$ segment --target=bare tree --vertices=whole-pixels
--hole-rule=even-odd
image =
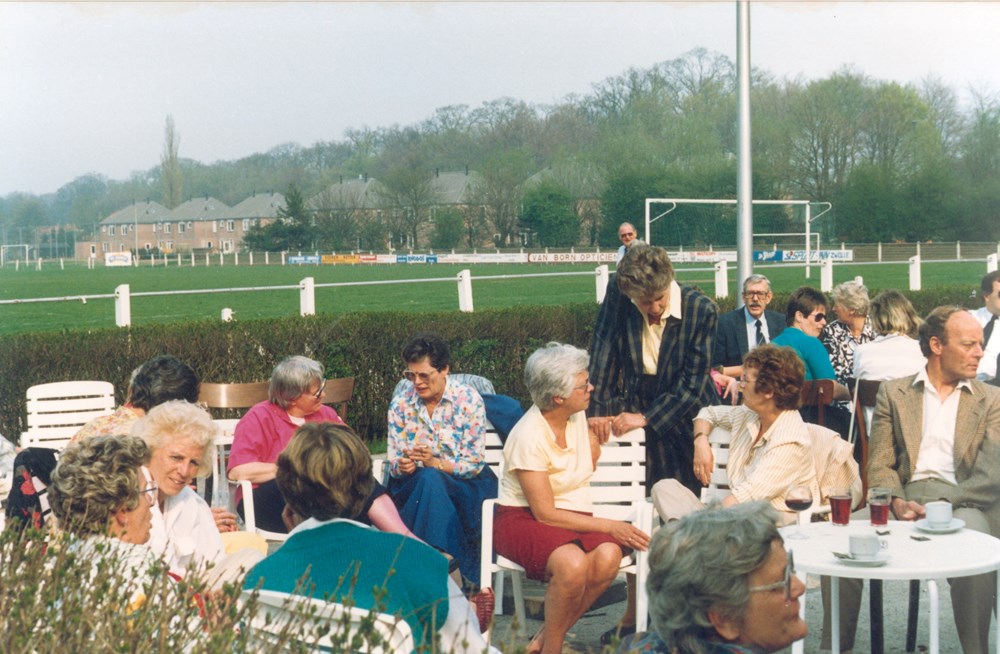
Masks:
[[[183,179],[178,156],[180,138],[176,131],[173,116],[169,114],[166,119],[164,147],[161,157],[161,178],[163,186],[163,205],[172,210],[182,202],[183,192]]]

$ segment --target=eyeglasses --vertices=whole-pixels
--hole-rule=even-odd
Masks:
[[[739,382],[739,387],[742,389],[746,388],[748,384],[757,382],[756,378],[750,379],[752,378],[743,377]]]
[[[817,323],[824,322],[826,321],[826,314],[824,313],[817,313],[812,315],[812,317],[813,321]]]
[[[624,239],[626,237],[635,237],[637,233],[633,232],[624,232],[619,235],[620,239]]]
[[[151,474],[146,466],[141,466],[141,470],[145,479],[146,483],[144,490],[139,493],[145,497],[150,507],[151,507],[156,503],[158,490],[158,486],[152,479]]]
[[[325,386],[327,382],[325,378],[321,380],[318,390],[312,394],[316,399],[320,399],[323,394],[325,390]]]
[[[405,379],[411,382],[415,382],[418,378],[423,383],[427,383],[431,376],[437,372],[436,370],[429,372],[416,372],[409,370],[405,370],[402,374]]]
[[[770,584],[748,588],[748,592],[769,592],[780,589],[784,589],[785,598],[786,602],[791,600],[791,595],[792,579],[795,574],[794,560],[792,551],[788,551],[784,577],[782,581],[775,582]]]
[[[576,386],[572,388],[572,391],[583,390],[589,389],[590,383],[588,378],[583,384]]]
[[[744,297],[753,299],[764,298],[770,295],[772,293],[769,291],[747,291],[743,293]]]

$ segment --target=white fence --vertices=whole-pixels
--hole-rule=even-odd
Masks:
[[[539,273],[511,275],[485,275],[473,277],[470,270],[466,269],[451,277],[328,283],[316,284],[314,277],[305,277],[296,285],[263,286],[165,291],[131,292],[128,284],[119,285],[112,294],[100,294],[6,300],[0,301],[0,305],[72,301],[85,303],[89,300],[114,298],[115,302],[115,324],[120,327],[131,326],[131,299],[141,297],[291,290],[299,290],[300,316],[316,315],[315,289],[322,288],[428,283],[457,283],[459,311],[468,312],[474,311],[473,281],[551,277],[594,276],[595,280],[595,298],[598,303],[603,301],[609,275],[608,265],[602,264],[592,271]],[[721,259],[710,268],[682,268],[683,272],[714,272],[715,297],[724,298],[729,296],[729,262]],[[838,264],[832,259],[824,259],[818,264],[820,269],[820,287],[823,292],[830,292],[833,287],[833,267]],[[921,290],[921,255],[913,255],[907,262],[909,273],[909,290]],[[757,265],[758,270],[781,267],[806,268],[808,277],[808,264],[804,262]],[[998,254],[992,253],[986,257],[986,273],[998,270]],[[232,311],[225,307],[221,312],[221,319],[228,320],[232,319]],[[901,265],[899,261],[886,262],[865,264],[867,265]],[[928,261],[924,263],[939,263],[942,261]]]

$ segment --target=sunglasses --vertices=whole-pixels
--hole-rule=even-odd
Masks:
[[[404,370],[402,374],[405,379],[411,382],[415,382],[418,378],[422,383],[426,383],[436,371],[428,372],[416,372],[408,370]]]
[[[781,589],[784,589],[785,598],[786,602],[791,600],[791,595],[792,579],[795,574],[794,560],[792,551],[788,551],[784,577],[782,581],[775,582],[770,584],[748,588],[748,592],[769,592]]]
[[[621,234],[620,235],[620,239],[623,239],[628,236],[631,237],[635,237],[637,233],[633,232],[626,232]]]
[[[817,313],[812,316],[813,321],[818,323],[826,321],[827,317],[825,313]]]

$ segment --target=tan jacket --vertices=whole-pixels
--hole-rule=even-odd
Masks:
[[[978,508],[987,513],[994,530],[1000,525],[997,514],[1000,507],[1000,389],[973,380],[969,388],[961,389],[955,432],[954,466],[958,486],[950,500],[957,505]],[[913,385],[915,375],[881,383],[871,424],[870,455],[867,471],[869,487],[888,487],[894,496],[905,497],[903,489],[913,475],[922,437],[923,401],[923,385]]]

